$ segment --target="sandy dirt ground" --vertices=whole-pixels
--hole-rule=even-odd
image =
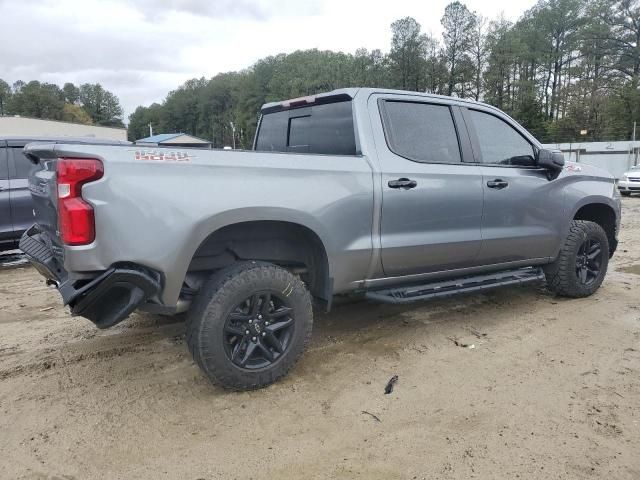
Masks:
[[[70,317],[60,304],[57,292],[46,287],[36,271],[25,265],[0,270],[0,479],[88,479],[349,478],[364,479],[543,478],[640,479],[640,198],[625,199],[621,243],[603,287],[590,299],[572,300],[556,298],[541,289],[512,289],[405,307],[358,303],[341,306],[329,315],[317,315],[312,346],[289,376],[272,387],[249,393],[231,393],[210,385],[190,358],[185,344],[184,325],[175,319],[139,314],[110,330],[100,331],[83,319]],[[385,396],[383,388],[392,375],[400,377],[393,393]]]

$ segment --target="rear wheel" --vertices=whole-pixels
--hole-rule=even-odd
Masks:
[[[548,287],[560,295],[577,298],[591,295],[599,288],[606,274],[609,257],[609,245],[607,236],[601,226],[591,221],[573,220],[570,229],[564,244],[555,262],[544,268]]]
[[[304,351],[310,339],[313,319],[310,294],[301,280],[283,268],[263,262],[244,262],[216,272],[202,288],[189,314],[187,325],[187,338],[189,347],[194,359],[213,383],[235,390],[248,390],[263,387],[276,381],[287,373]]]

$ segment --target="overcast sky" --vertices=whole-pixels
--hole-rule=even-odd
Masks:
[[[19,0],[0,0],[0,77],[8,82],[36,80],[61,84],[70,81],[77,84],[99,82],[119,97],[127,115],[138,106],[162,101],[168,93],[189,78],[210,77],[220,72],[243,69],[264,56],[310,48],[338,50],[353,53],[358,47],[388,49],[390,42],[390,22],[405,16],[414,16],[427,32],[440,35],[440,19],[449,0],[394,0],[377,3],[373,0]],[[467,0],[467,6],[483,16],[494,18],[503,13],[507,19],[514,20],[534,4],[535,0]]]

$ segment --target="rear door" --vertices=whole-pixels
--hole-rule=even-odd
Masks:
[[[11,219],[9,181],[9,177],[6,142],[0,141],[0,243],[13,239],[14,235],[13,230],[13,225]]]
[[[463,120],[458,108],[436,99],[398,95],[372,97],[368,103],[372,117],[382,180],[381,252],[383,268],[386,277],[450,270],[474,265],[481,246],[481,224],[483,204],[482,174],[479,166],[468,162],[473,160]]]
[[[476,107],[463,110],[472,141],[474,153],[482,168],[484,195],[484,212],[482,226],[482,248],[478,259],[483,265],[545,258],[554,255],[554,250],[560,242],[561,233],[555,221],[549,220],[563,210],[563,191],[554,186],[554,181],[548,178],[547,171],[536,166],[536,148],[519,126],[495,110]]]
[[[29,172],[34,166],[23,153],[24,144],[9,142],[8,154],[9,178],[9,190],[11,209],[11,215],[15,234],[19,235],[34,223],[33,204],[29,188],[28,181]]]

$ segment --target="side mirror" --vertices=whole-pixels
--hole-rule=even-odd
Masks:
[[[551,171],[558,172],[562,170],[565,164],[564,156],[562,152],[558,151],[553,151],[545,149],[538,150],[537,161],[538,166],[546,169]]]

